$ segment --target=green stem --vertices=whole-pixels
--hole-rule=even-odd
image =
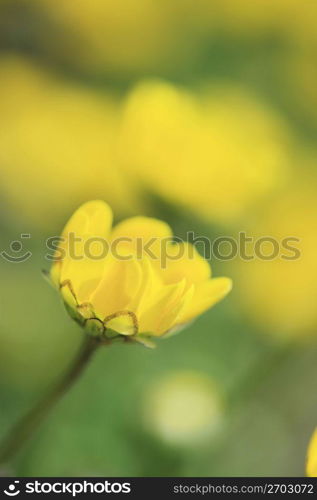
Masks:
[[[93,354],[100,343],[95,337],[87,336],[78,354],[65,374],[49,392],[15,425],[1,444],[0,449],[0,465],[7,463],[20,450],[42,422],[53,407],[63,396],[70,388],[79,377],[87,365]]]

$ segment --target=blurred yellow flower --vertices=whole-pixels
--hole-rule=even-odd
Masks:
[[[234,267],[233,271],[236,283],[236,297],[239,304],[250,318],[266,332],[281,337],[305,337],[317,334],[317,310],[316,306],[317,288],[317,265],[316,258],[317,236],[316,230],[317,224],[316,179],[312,178],[311,183],[302,181],[306,176],[308,180],[311,176],[303,169],[300,174],[303,179],[297,181],[297,186],[287,186],[284,192],[264,206],[260,214],[253,214],[254,225],[248,228],[247,234],[255,240],[268,237],[275,239],[279,247],[278,254],[272,260],[257,256],[252,260],[244,260],[234,261]],[[263,241],[261,252],[264,256],[269,256],[274,250],[272,243]],[[253,249],[254,243],[250,244],[247,253],[254,256]],[[285,238],[295,238],[297,239],[285,244]],[[298,252],[287,250],[286,246],[296,248]]]
[[[159,81],[147,81],[138,85],[128,97],[124,106],[119,144],[120,165],[136,180],[144,184],[147,188],[174,203],[178,203],[209,219],[229,221],[240,216],[256,201],[258,203],[264,195],[271,191],[286,175],[288,163],[288,139],[284,125],[273,112],[241,89],[224,86],[210,87],[196,95],[168,83]]]
[[[317,477],[317,427],[311,439],[308,450],[307,458],[307,462],[306,473],[308,477]]]
[[[0,99],[2,127],[0,134],[0,171],[1,189],[6,201],[11,207],[11,211],[21,218],[42,228],[47,228],[47,221],[59,223],[67,211],[72,210],[86,199],[95,196],[106,197],[121,214],[131,202],[129,187],[116,168],[113,156],[113,145],[117,119],[117,102],[111,95],[97,93],[59,79],[55,76],[46,72],[36,65],[22,58],[2,57],[0,61]]]
[[[202,444],[204,440],[214,438],[221,430],[223,422],[223,404],[217,387],[213,380],[204,374],[197,372],[186,371],[178,372],[167,375],[151,384],[149,388],[144,401],[143,416],[145,425],[149,432],[156,434],[167,443],[175,445],[197,445]]]
[[[145,217],[136,217],[124,220],[112,229],[112,212],[109,206],[101,201],[91,201],[80,207],[74,214],[66,226],[63,235],[64,241],[60,242],[58,260],[52,265],[51,276],[53,281],[60,289],[67,307],[80,323],[107,335],[108,330],[142,341],[148,336],[160,336],[171,333],[211,307],[225,296],[231,289],[231,281],[227,278],[211,279],[211,270],[207,261],[201,257],[195,249],[188,244],[172,242],[172,232],[168,225],[158,220]],[[151,254],[143,252],[151,240]],[[76,247],[71,245],[75,235],[77,239]],[[141,240],[142,254],[138,247]],[[168,255],[170,259],[163,260]]]

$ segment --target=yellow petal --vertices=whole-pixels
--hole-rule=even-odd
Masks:
[[[311,439],[308,450],[307,458],[307,462],[306,473],[308,477],[317,477],[317,427]]]
[[[178,304],[174,306],[173,314],[171,314],[166,322],[161,325],[161,331],[164,336],[171,336],[177,331],[181,330],[184,325],[180,320],[182,317],[184,312],[190,303],[193,297],[195,289],[194,285],[191,285],[189,289],[183,293],[183,296],[178,300]]]
[[[232,281],[228,278],[216,278],[195,285],[195,291],[192,299],[178,319],[179,323],[185,323],[193,319],[207,310],[227,295],[232,287]]]
[[[91,302],[98,317],[102,319],[110,315],[126,309],[134,312],[129,305],[141,286],[142,278],[141,265],[135,260],[124,261],[115,259],[111,256],[108,260],[107,264],[104,268],[104,272],[99,284],[89,298],[89,302]]]
[[[121,252],[125,253],[126,249],[129,249],[133,252],[137,252],[138,258],[149,256],[157,259],[160,254],[162,240],[171,240],[173,235],[170,226],[164,222],[154,218],[139,216],[127,219],[123,221],[113,228],[111,235],[112,244],[115,245],[115,249],[121,256]]]
[[[211,268],[207,260],[202,257],[195,248],[194,246],[186,242],[180,242],[166,245],[166,252],[161,255],[162,263],[161,272],[163,280],[166,284],[177,283],[185,277],[189,286],[194,283],[199,283],[208,280],[211,276]]]
[[[140,266],[142,275],[141,284],[137,292],[128,305],[128,309],[135,311],[138,317],[141,317],[142,314],[154,304],[164,284],[155,269],[150,259],[142,259],[144,260],[138,261]]]
[[[109,247],[108,238],[110,233],[112,222],[112,212],[109,206],[105,203],[101,201],[91,201],[81,206],[73,215],[64,229],[62,236],[64,240],[60,245],[60,250],[66,253],[65,257],[61,262],[54,265],[52,271],[52,275],[55,281],[62,282],[66,280],[70,281],[75,292],[78,302],[88,301],[90,295],[101,279],[106,260],[106,256],[109,252]],[[58,264],[60,268],[58,272],[57,268]]]
[[[186,283],[184,279],[182,282],[171,285],[164,285],[156,295],[152,305],[146,307],[144,312],[141,315],[139,319],[139,329],[140,333],[146,333],[148,332],[154,335],[161,335],[167,331],[170,328],[178,314],[181,306],[181,300],[184,293]]]
[[[158,219],[148,217],[140,216],[135,216],[127,219],[121,222],[114,227],[111,235],[111,239],[123,236],[127,236],[133,238],[139,237],[148,238],[154,237],[161,238],[167,238],[173,236],[171,229],[168,224]]]

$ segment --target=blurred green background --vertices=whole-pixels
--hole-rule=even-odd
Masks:
[[[112,205],[117,219],[141,213],[167,220],[177,236],[185,237],[188,230],[214,239],[222,235],[236,237],[241,230],[254,237],[299,238],[300,260],[212,260],[213,274],[233,277],[234,289],[228,298],[176,337],[159,341],[156,351],[128,345],[116,345],[100,350],[82,379],[58,406],[10,467],[10,472],[22,476],[168,476],[303,476],[307,443],[317,421],[317,260],[316,142],[317,136],[317,3],[292,0],[107,0],[0,0],[0,217],[1,251],[11,252],[9,243],[21,239],[24,247],[34,255],[19,265],[0,257],[0,438],[61,374],[82,342],[82,332],[68,319],[58,297],[42,278],[41,269],[47,268],[45,238],[57,234],[79,203],[100,197]],[[29,241],[20,238],[21,233],[31,233]]]

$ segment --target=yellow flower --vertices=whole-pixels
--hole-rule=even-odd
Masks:
[[[308,477],[317,477],[317,427],[315,431],[316,432],[314,432],[309,445],[308,449],[307,460],[306,473]]]
[[[41,229],[46,228],[48,220],[52,227],[66,216],[64,215],[89,198],[106,196],[119,213],[126,213],[133,203],[129,186],[116,167],[113,149],[117,118],[117,100],[109,93],[97,94],[79,85],[75,85],[63,80],[44,70],[39,65],[20,57],[8,56],[0,58],[0,97],[1,119],[7,126],[1,127],[0,138],[1,191],[8,202],[23,219]]]
[[[315,229],[317,225],[316,176],[307,172],[304,167],[304,159],[302,159],[300,174],[294,180],[294,185],[289,185],[277,197],[271,198],[269,205],[264,205],[260,212],[254,213],[254,219],[247,227],[248,237],[253,237],[253,242],[249,243],[244,253],[254,258],[247,260],[241,259],[233,261],[232,271],[236,287],[236,298],[248,317],[267,333],[286,339],[316,337],[317,317],[316,301],[317,291],[317,268],[316,257],[317,235]],[[254,251],[255,244],[262,238],[266,239],[256,254]],[[267,238],[274,239],[275,243],[269,242]],[[275,257],[267,257],[275,253]]]
[[[140,216],[124,220],[112,229],[112,212],[109,206],[101,201],[91,201],[81,206],[73,215],[66,226],[51,271],[52,281],[59,287],[68,310],[75,319],[89,330],[109,336],[119,334],[132,337],[136,340],[144,342],[148,336],[161,336],[172,333],[208,309],[225,296],[231,290],[231,280],[227,278],[211,279],[211,270],[207,261],[189,244],[172,242],[172,232],[167,224],[159,220]],[[75,236],[77,244],[72,244]],[[141,252],[139,242],[143,243]]]
[[[193,93],[164,81],[145,81],[134,88],[124,103],[118,157],[123,168],[135,179],[140,179],[146,188],[173,203],[178,203],[208,219],[228,222],[245,214],[251,207],[278,186],[288,173],[288,139],[285,126],[276,114],[240,88],[225,86],[212,86],[200,93]]]

